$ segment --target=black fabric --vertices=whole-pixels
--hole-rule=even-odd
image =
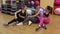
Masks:
[[[45,18],[46,17],[49,17],[49,12],[48,14],[44,13]]]
[[[22,13],[22,11],[18,13],[17,14],[17,17],[20,18],[22,17],[18,17],[20,16],[18,14],[20,14],[22,16],[26,17],[24,16],[26,16],[26,12]]]
[[[32,22],[36,23],[40,22],[39,21],[38,17],[34,17],[32,21]]]
[[[14,19],[9,22],[7,23],[10,24],[13,22],[16,22],[16,20]]]
[[[22,13],[22,10],[21,12],[17,13],[18,21],[20,22],[24,21],[24,18],[20,17],[19,16],[18,14],[20,13],[21,16],[25,16],[24,17],[26,16],[26,12]]]

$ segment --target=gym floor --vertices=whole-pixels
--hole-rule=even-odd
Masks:
[[[14,26],[10,25],[9,27],[4,27],[3,24],[8,22],[14,18],[14,16],[12,16],[5,14],[0,13],[0,34],[60,34],[60,16],[54,15],[50,15],[51,20],[50,25],[49,23],[47,28],[49,29],[45,30],[42,28],[41,30],[37,31],[35,31],[35,29],[38,24],[33,24],[30,26],[29,26],[26,24],[25,24],[21,26]]]

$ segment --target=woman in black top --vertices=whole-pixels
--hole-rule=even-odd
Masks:
[[[4,24],[4,26],[8,26],[10,24],[14,22],[19,22],[17,23],[21,22],[21,25],[24,20],[26,16],[26,9],[25,11],[26,7],[24,6],[25,7],[21,10],[20,10],[15,13],[15,18],[9,22],[7,23],[9,24]],[[19,25],[18,23],[17,25]]]

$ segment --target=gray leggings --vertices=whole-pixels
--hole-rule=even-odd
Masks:
[[[40,20],[36,17],[28,17],[23,21],[26,22],[30,21],[34,22],[38,22]]]

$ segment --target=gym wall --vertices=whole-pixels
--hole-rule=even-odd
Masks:
[[[52,6],[53,8],[54,0],[40,0],[40,6],[44,8],[48,5]],[[5,0],[3,0],[3,4],[5,4],[5,1],[4,3]]]

